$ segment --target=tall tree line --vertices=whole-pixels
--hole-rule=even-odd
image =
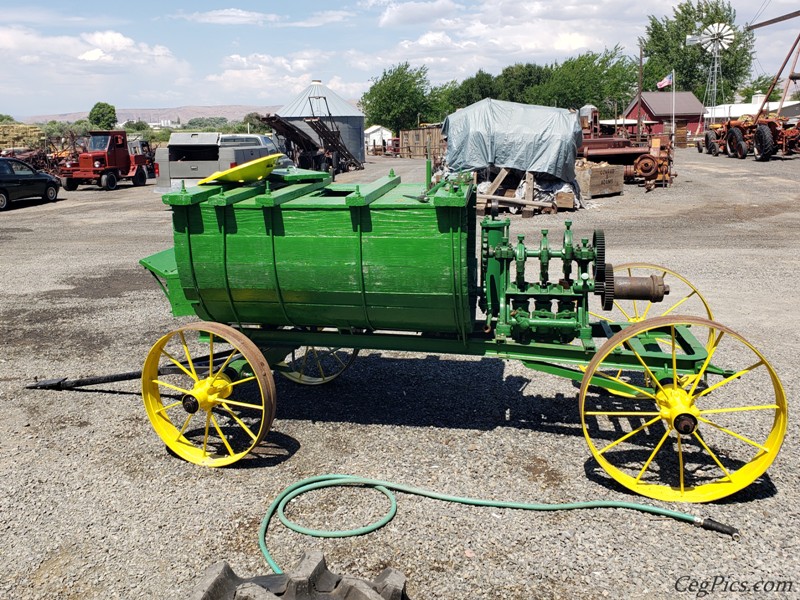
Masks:
[[[599,52],[586,52],[558,63],[546,64],[519,63],[506,67],[496,76],[481,70],[460,82],[452,81],[436,86],[430,84],[426,66],[413,67],[407,62],[391,67],[372,80],[372,85],[359,101],[368,125],[379,124],[396,131],[414,127],[423,122],[439,122],[455,110],[486,98],[575,109],[587,104],[596,105],[602,117],[614,117],[614,112],[621,113],[637,92],[639,56],[625,56],[619,46]],[[718,102],[733,102],[737,89],[746,100],[765,78],[748,80],[752,62],[753,34],[735,26],[736,13],[726,0],[686,0],[673,7],[671,17],[649,16],[645,36],[639,40],[644,59],[643,86],[644,91],[656,90],[656,83],[674,70],[677,91],[691,91],[702,101],[712,59],[711,54],[700,46],[686,46],[686,36],[698,34],[713,23],[727,23],[735,32],[733,43],[721,53],[722,78]]]

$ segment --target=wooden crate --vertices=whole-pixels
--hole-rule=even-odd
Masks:
[[[603,166],[598,166],[576,171],[576,179],[580,188],[580,192],[583,199],[589,199],[598,196],[621,194],[623,190],[624,172],[624,166],[620,165],[607,165]]]

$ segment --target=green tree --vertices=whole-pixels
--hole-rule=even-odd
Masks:
[[[645,37],[640,40],[646,60],[643,71],[643,89],[654,90],[657,82],[674,70],[676,89],[692,91],[700,99],[706,98],[707,103],[712,102],[706,95],[706,87],[713,61],[712,53],[698,45],[686,45],[686,36],[700,34],[707,26],[718,23],[728,24],[734,30],[734,40],[728,48],[720,51],[720,63],[721,77],[717,85],[717,104],[733,101],[735,90],[742,86],[749,76],[752,60],[754,37],[752,32],[743,30],[735,26],[736,11],[725,0],[687,0],[673,7],[673,18],[649,16]]]
[[[245,131],[247,131],[248,125],[250,133],[257,133],[262,134],[269,131],[268,125],[261,120],[261,115],[255,111],[250,113],[246,114],[242,120],[242,123],[245,127]]]
[[[492,98],[496,97],[495,82],[495,78],[490,74],[481,69],[473,76],[467,78],[462,81],[457,90],[454,91],[452,98],[457,108],[463,108],[486,98]]]
[[[12,116],[5,114],[0,114],[0,124],[13,124],[17,122]]]
[[[97,102],[89,112],[88,119],[92,126],[97,128],[106,130],[111,129],[116,125],[117,121],[116,111],[114,106],[104,102]]]
[[[125,124],[125,130],[127,131],[140,132],[144,132],[152,130],[149,124],[141,120],[138,120],[133,122],[129,122]]]
[[[427,98],[427,111],[424,116],[424,121],[430,123],[437,123],[443,121],[445,117],[455,111],[457,107],[453,101],[453,98],[459,86],[458,81],[452,80],[439,86],[435,86],[430,89]]]
[[[766,94],[772,84],[774,76],[765,74],[754,78],[743,87],[738,90],[738,94],[747,102],[751,102],[752,98],[755,93],[762,93]],[[780,80],[770,95],[769,102],[775,102],[779,101],[782,95],[782,80]]]
[[[224,117],[196,117],[188,120],[184,128],[191,130],[199,130],[218,131],[224,128],[228,125],[228,119]]]
[[[382,72],[381,78],[373,78],[371,88],[361,96],[359,104],[365,115],[366,125],[382,125],[397,133],[402,129],[414,128],[428,112],[428,94],[430,86],[427,75],[427,67],[412,68],[407,61]]]
[[[507,67],[495,78],[494,85],[497,99],[518,102],[526,102],[530,89],[546,83],[552,75],[553,68],[549,66],[544,66],[528,63],[518,63]]]
[[[529,87],[526,93],[528,103],[577,109],[586,104],[591,104],[597,107],[602,116],[613,116],[614,105],[619,112],[634,94],[637,77],[637,68],[632,58],[622,55],[619,45],[612,49],[606,49],[602,53],[588,52],[551,66],[551,74],[542,84]]]

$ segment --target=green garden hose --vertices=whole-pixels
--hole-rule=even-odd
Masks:
[[[686,513],[635,503],[616,501],[595,501],[548,504],[494,501],[448,495],[424,489],[391,482],[348,475],[328,474],[304,479],[285,488],[272,503],[262,521],[259,531],[259,545],[262,553],[270,568],[277,574],[284,573],[272,557],[266,545],[266,537],[269,524],[276,513],[283,524],[292,531],[316,537],[341,538],[367,534],[388,524],[394,517],[397,511],[397,504],[393,492],[401,492],[443,501],[475,506],[540,511],[554,511],[599,508],[619,508],[639,511],[687,522],[702,528],[729,535],[735,540],[739,540],[739,531],[735,528],[707,518],[702,518]],[[289,520],[285,513],[285,508],[291,500],[310,491],[340,486],[371,488],[382,492],[390,501],[389,511],[380,519],[371,524],[359,528],[347,530],[316,530],[303,527]]]

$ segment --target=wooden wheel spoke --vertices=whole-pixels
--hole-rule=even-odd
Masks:
[[[182,437],[195,413],[189,413],[183,425],[179,431],[177,436],[175,437],[176,441]]]
[[[184,352],[193,377],[196,382],[199,378],[197,374],[192,360],[190,351],[187,344],[183,330],[179,330],[179,335]]]
[[[158,379],[153,379],[152,382],[160,386],[163,386],[186,395],[191,395],[191,391]]]
[[[732,381],[739,379],[748,373],[765,364],[763,360],[760,360],[740,371],[717,382],[705,389],[695,396],[695,399],[706,395],[713,391],[722,387]],[[693,391],[697,383],[696,381],[691,391]]]
[[[236,406],[241,408],[245,408],[255,410],[264,411],[264,405],[251,404],[239,401],[228,399],[226,399],[221,401],[222,404],[228,406]]]
[[[723,472],[728,480],[731,480],[731,476],[729,472],[723,465],[717,456],[709,447],[702,438],[696,430],[692,433],[695,438]]]
[[[257,437],[246,424],[242,421],[240,417],[233,412],[227,405],[226,403],[221,404],[221,408],[227,412],[242,429],[246,432],[249,437],[255,441]]]
[[[206,418],[204,430],[204,434],[202,448],[203,455],[206,456],[208,454],[207,450],[209,434],[209,429],[211,417],[211,413],[210,411],[206,413]]]
[[[210,419],[218,435],[222,441],[227,450],[232,457],[235,453],[228,442],[226,437],[223,433],[215,417],[209,412]]]
[[[749,406],[733,407],[699,410],[700,415],[715,414],[719,414],[733,412],[738,412],[762,410],[778,410],[780,407],[776,404],[771,404],[767,405],[759,405]]]
[[[636,428],[614,441],[602,448],[602,449],[597,452],[602,455],[608,450],[614,447],[655,423],[661,419],[659,415]]]
[[[693,290],[693,291],[671,306],[662,313],[662,317],[668,315],[678,308],[684,303],[697,294],[697,290]]]
[[[718,337],[714,336],[713,342],[708,351],[705,361],[698,372],[691,388],[688,392],[690,396],[693,396],[698,384],[702,379],[710,363],[713,356],[719,347],[725,332],[721,332]]]
[[[225,370],[235,356],[240,353],[238,349],[234,348],[231,353],[216,372],[213,376],[210,383],[213,384]]]
[[[585,411],[584,414],[588,416],[604,416],[627,417],[660,416],[660,412],[656,411]]]
[[[228,384],[230,387],[234,387],[241,384],[256,380],[256,376],[252,376],[231,382]]]
[[[670,433],[670,429],[668,427],[667,429],[650,455],[635,479],[636,482],[638,482],[647,470],[650,465],[668,437]]]
[[[641,394],[653,400],[656,400],[656,396],[647,389],[629,383],[620,378],[619,375],[614,376],[597,371],[592,375],[594,376],[613,381],[625,387],[630,389],[636,393]]]
[[[677,436],[678,464],[679,476],[679,482],[680,492],[682,496],[685,491],[684,459],[683,452],[682,442],[682,438],[679,433]]]
[[[170,409],[180,405],[183,403],[181,401],[177,401],[175,402],[170,404],[166,406],[162,406],[154,411],[157,413],[164,413]]]
[[[199,381],[198,380],[197,376],[185,368],[185,366],[168,352],[164,349],[162,349],[161,354],[165,355],[170,361],[180,369],[189,377],[195,381]]]
[[[770,452],[770,449],[754,441],[743,435],[737,433],[704,417],[700,416],[698,419],[703,422],[708,424],[725,433],[739,440],[755,447],[765,452]]]

